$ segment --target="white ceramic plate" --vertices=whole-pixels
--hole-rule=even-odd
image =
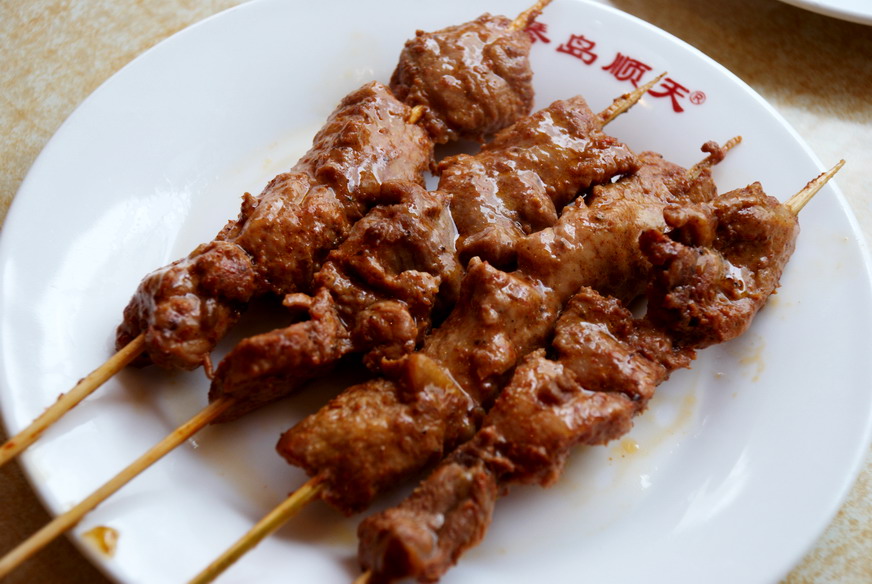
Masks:
[[[132,62],[86,100],[45,148],[20,190],[5,226],[0,249],[0,401],[7,428],[15,433],[79,378],[108,357],[122,309],[143,274],[189,252],[236,214],[242,191],[258,192],[270,177],[291,165],[341,96],[370,79],[388,80],[403,42],[418,28],[434,29],[470,19],[487,10],[518,14],[528,1],[380,2],[378,6],[349,0],[300,4],[266,0],[243,5],[180,33]],[[866,253],[844,199],[829,185],[802,213],[803,234],[780,291],[744,338],[703,353],[693,369],[673,376],[628,438],[608,447],[578,451],[558,487],[517,489],[499,504],[490,535],[443,580],[458,583],[595,582],[750,583],[775,581],[789,570],[829,522],[853,481],[871,432],[867,343],[872,317]],[[745,140],[715,171],[723,191],[760,179],[767,191],[785,200],[823,167],[768,104],[723,68],[660,30],[604,6],[571,0],[556,0],[542,18],[547,36],[532,47],[539,106],[582,92],[598,110],[632,86],[621,74],[649,68],[645,80],[663,69],[681,87],[679,99],[649,96],[608,129],[638,150],[655,149],[688,166],[700,158],[700,144],[741,134]],[[336,386],[318,388],[225,427],[209,428],[107,501],[75,530],[74,540],[93,526],[108,525],[121,534],[114,558],[81,547],[118,582],[180,582],[189,579],[305,479],[272,451],[279,433],[320,404]],[[58,423],[22,458],[25,468],[47,506],[56,514],[72,506],[204,405],[207,385],[202,372],[170,373],[149,369],[125,371]],[[227,572],[222,582],[348,582],[355,576],[356,518],[346,519],[316,503]]]
[[[781,0],[784,2],[811,11],[840,19],[863,24],[872,24],[872,3],[867,0]]]

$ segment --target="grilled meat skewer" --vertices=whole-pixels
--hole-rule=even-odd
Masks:
[[[638,246],[639,235],[648,229],[667,230],[662,210],[678,201],[705,200],[716,193],[707,166],[690,178],[687,171],[653,153],[642,153],[642,170],[613,183],[595,187],[588,198],[567,207],[555,226],[525,237],[519,245],[518,270],[507,273],[474,258],[461,285],[461,298],[445,322],[428,336],[419,352],[384,367],[387,376],[349,388],[318,411],[287,431],[278,442],[277,451],[288,460],[322,482],[321,497],[348,515],[364,509],[380,491],[443,457],[444,453],[470,438],[487,408],[510,377],[515,366],[527,353],[546,345],[562,307],[575,291],[586,284],[631,299],[643,292],[650,268]],[[711,162],[719,160],[724,152],[708,143]]]
[[[211,377],[210,352],[253,296],[265,293],[280,294],[310,289],[311,277],[331,250],[347,235],[350,227],[373,202],[384,180],[397,179],[423,183],[423,171],[432,160],[433,141],[415,122],[424,106],[413,108],[397,100],[381,85],[373,82],[348,96],[334,113],[308,153],[294,169],[273,179],[259,198],[245,195],[239,220],[230,222],[211,243],[201,246],[188,257],[146,277],[125,310],[124,320],[116,332],[117,354],[0,448],[0,465],[34,442],[46,427],[94,391],[117,370],[138,358],[139,364],[155,363],[170,368],[193,369],[202,364]],[[480,61],[461,51],[442,55],[444,66],[455,60],[456,73],[466,64],[481,73],[470,77],[467,93],[512,100],[513,90],[522,93],[512,109],[518,116],[531,95],[528,58],[530,42],[523,29],[548,1],[542,1],[513,22],[488,27],[485,45],[472,43],[486,59]],[[55,519],[1,560],[0,575],[6,573],[78,521],[81,517],[172,448],[230,406],[232,399],[214,403],[137,460],[76,507]],[[489,109],[475,121],[491,132],[512,121],[512,111]],[[501,78],[506,87],[494,93],[492,84]],[[489,42],[499,43],[500,51],[486,50]],[[489,87],[475,87],[475,80],[487,81]],[[432,34],[452,36],[453,28]],[[493,112],[500,117],[496,122],[488,118]],[[438,95],[440,88],[435,86],[429,94]],[[483,75],[490,67],[496,75]]]
[[[169,368],[193,369],[206,362],[216,343],[236,321],[247,302],[258,295],[308,289],[313,274],[331,248],[345,238],[351,226],[373,203],[385,178],[423,182],[423,174],[432,158],[432,142],[422,128],[408,122],[412,109],[394,98],[386,86],[372,82],[345,98],[316,137],[312,148],[290,172],[275,177],[258,197],[245,195],[239,219],[230,222],[212,242],[201,246],[187,257],[147,275],[124,311],[124,321],[118,329],[116,344],[119,348],[144,331],[146,348],[142,359]]]
[[[507,18],[485,16],[473,22],[416,37],[414,41],[425,45],[402,51],[391,88],[402,96],[399,100],[385,87],[375,82],[347,96],[315,139],[312,148],[291,171],[275,177],[257,199],[246,193],[239,218],[229,223],[212,242],[203,245],[183,259],[147,275],[127,307],[117,333],[116,348],[120,349],[142,333],[145,338],[145,351],[137,362],[141,365],[152,362],[166,368],[193,369],[204,364],[211,374],[209,355],[253,296],[311,291],[312,277],[331,250],[346,237],[350,228],[371,206],[385,180],[407,180],[423,184],[423,174],[432,160],[433,137],[442,142],[462,136],[491,134],[529,112],[532,105],[532,75],[529,64],[530,39]],[[442,94],[457,94],[440,76],[432,76],[433,66],[463,78],[465,102]],[[423,125],[411,124],[409,103],[424,106]],[[433,52],[433,44],[451,48]],[[458,126],[453,118],[467,118]],[[431,137],[421,125],[435,132]]]
[[[229,399],[234,403],[216,422],[228,421],[292,392],[309,380],[328,373],[339,360],[350,353],[366,351],[366,359],[375,367],[382,358],[396,358],[415,349],[429,326],[434,314],[447,311],[456,299],[462,271],[454,250],[454,228],[449,212],[446,194],[440,191],[428,192],[415,183],[384,183],[381,196],[396,202],[375,207],[354,226],[348,238],[328,256],[328,260],[315,276],[316,292],[311,296],[300,293],[286,296],[284,304],[290,309],[305,313],[308,318],[284,328],[243,339],[221,362],[212,381],[210,401]]]
[[[438,190],[430,194],[410,183],[382,189],[384,199],[402,199],[402,203],[376,209],[353,227],[349,238],[332,253],[314,279],[318,289],[312,298],[294,294],[285,303],[306,309],[311,319],[243,340],[219,363],[210,392],[210,400],[233,396],[237,403],[222,416],[221,422],[234,418],[266,402],[292,392],[304,382],[324,372],[348,352],[363,352],[368,365],[378,372],[383,359],[395,360],[417,348],[431,326],[434,308],[450,309],[456,299],[463,264],[456,258],[454,240],[459,231],[460,240],[501,229],[504,224],[525,225],[503,233],[502,242],[513,249],[526,233],[556,224],[558,211],[581,191],[637,169],[637,159],[626,146],[602,133],[603,115],[592,113],[581,96],[559,101],[505,129],[480,154],[456,156],[440,164],[445,170]],[[512,207],[521,201],[549,211],[536,222],[521,222]],[[480,248],[483,259],[497,263],[506,257],[503,249],[490,253],[491,249]],[[632,98],[644,95],[644,88]]]
[[[578,444],[599,445],[621,436],[631,429],[633,417],[644,411],[655,390],[678,367],[687,367],[697,350],[741,335],[777,286],[784,267],[792,252],[798,231],[796,217],[787,206],[768,198],[757,183],[702,204],[668,208],[663,212],[672,231],[646,230],[640,236],[640,247],[653,266],[646,318],[637,319],[617,301],[585,287],[572,298],[556,325],[550,359],[542,349],[526,358],[493,406],[475,437],[457,449],[402,504],[366,519],[359,527],[361,567],[371,573],[369,581],[375,584],[411,577],[420,582],[436,582],[466,550],[481,541],[491,520],[495,501],[512,484],[537,483],[547,487],[559,478],[571,448]]]

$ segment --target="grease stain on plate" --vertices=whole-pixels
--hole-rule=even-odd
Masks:
[[[101,554],[110,558],[114,556],[116,551],[119,538],[119,533],[116,529],[105,526],[97,526],[81,534],[83,540],[90,546]]]

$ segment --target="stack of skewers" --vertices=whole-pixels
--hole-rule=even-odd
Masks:
[[[784,206],[764,196],[757,185],[718,197],[710,171],[736,142],[704,144],[708,157],[685,170],[652,153],[638,153],[603,132],[603,127],[651,87],[594,115],[580,98],[568,98],[527,117],[532,102],[524,27],[542,6],[515,19],[485,19],[468,25],[499,53],[484,69],[498,71],[506,86],[480,100],[481,110],[427,93],[427,43],[438,37],[420,37],[408,45],[390,86],[400,103],[380,84],[368,84],[345,99],[316,139],[314,149],[289,172],[276,177],[258,198],[246,194],[239,218],[185,259],[147,276],[128,307],[118,335],[119,361],[186,369],[203,366],[212,381],[211,404],[173,444],[185,439],[207,422],[228,421],[298,389],[356,354],[376,377],[355,386],[281,437],[280,453],[313,477],[291,501],[320,497],[347,513],[362,512],[382,492],[416,476],[459,447],[397,514],[422,501],[438,504],[412,521],[421,536],[384,514],[362,523],[361,566],[373,583],[407,575],[432,582],[484,534],[496,494],[513,481],[549,483],[556,479],[569,447],[576,443],[598,444],[622,436],[672,369],[688,366],[696,350],[738,336],[776,287],[796,235],[796,216],[805,198]],[[249,302],[263,295],[282,298],[292,324],[240,341],[218,365],[209,356]],[[439,189],[427,192],[421,181],[434,145],[459,138],[489,140],[480,154],[441,160]],[[549,438],[522,427],[550,408],[572,407],[579,395],[587,414]],[[461,476],[460,494],[429,496],[429,484],[453,485],[445,476]],[[647,297],[647,316],[634,319],[625,306]],[[510,407],[531,386],[536,403]],[[618,355],[619,361],[578,368],[604,355]],[[451,512],[459,509],[473,519],[453,523]],[[530,413],[506,423],[514,407]],[[440,551],[422,549],[421,542],[429,539]],[[462,26],[440,35],[470,34]],[[271,519],[261,536],[279,525]],[[802,196],[821,187],[830,173]],[[525,439],[507,435],[519,428]],[[613,379],[631,369],[629,379]]]

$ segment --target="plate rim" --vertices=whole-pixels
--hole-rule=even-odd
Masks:
[[[19,188],[18,193],[25,192],[32,175],[43,171],[41,166],[48,157],[45,152],[54,146],[57,137],[68,131],[69,121],[80,114],[97,92],[106,91],[105,87],[123,71],[130,69],[156,51],[163,50],[183,34],[196,27],[208,26],[211,21],[227,17],[228,13],[245,10],[255,5],[280,4],[274,0],[252,0],[212,15],[169,37],[146,50],[111,76],[88,96],[70,115],[58,129],[40,153],[27,173]],[[585,0],[571,0],[592,8],[609,11],[622,18],[629,18],[673,42],[679,43],[685,49],[689,49],[703,58],[711,65],[718,67],[721,72],[729,75],[733,82],[741,84],[779,123],[793,135],[797,142],[820,168],[820,161],[810,147],[774,107],[734,74],[697,49],[668,33],[636,17],[611,6]],[[863,260],[864,280],[872,291],[872,272],[868,242],[864,238],[856,217],[837,184],[830,184],[839,206],[851,227],[852,242],[856,245]],[[7,242],[13,238],[7,226],[23,222],[17,216],[26,212],[18,210],[25,205],[17,202],[21,199],[16,194],[4,222],[4,229],[0,230],[0,262],[5,262]],[[833,506],[828,524],[843,505],[849,491],[856,481],[866,457],[865,449],[858,449],[850,479],[845,481],[837,502]],[[115,578],[114,572],[107,573],[105,561],[90,548],[82,543],[79,538],[70,537],[83,554],[110,578]],[[38,486],[25,459],[25,473],[35,492],[46,508],[53,509],[46,502],[42,490]],[[872,415],[866,415],[865,437],[868,444],[872,433]],[[819,529],[809,545],[813,545],[823,531]],[[9,430],[9,422],[4,414],[1,420]],[[806,550],[799,557],[805,556]]]

